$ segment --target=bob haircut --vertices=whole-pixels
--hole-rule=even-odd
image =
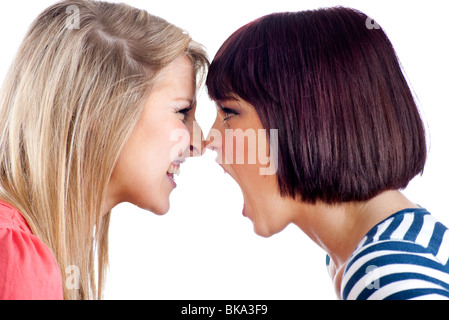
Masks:
[[[295,198],[299,196],[302,201],[313,203],[319,200],[329,204],[353,201],[365,201],[387,190],[396,190],[405,188],[413,177],[423,172],[427,150],[423,123],[393,47],[382,28],[369,28],[370,17],[356,10],[342,7],[334,7],[309,11],[275,13],[260,18],[242,27],[229,37],[219,50],[211,65],[206,83],[210,97],[216,101],[243,99],[255,108],[265,129],[278,129],[279,151],[277,178],[281,195]]]

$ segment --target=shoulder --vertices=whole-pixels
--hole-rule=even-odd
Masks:
[[[449,298],[449,232],[447,228],[436,220],[423,208],[412,212],[400,212],[376,226],[366,236],[348,261],[342,281],[342,299],[408,299],[432,297]]]
[[[22,216],[15,209],[10,206],[0,202],[0,299],[63,299],[61,277],[57,263],[51,251],[38,237],[34,236]]]
[[[449,299],[449,270],[448,265],[444,265],[427,249],[418,244],[402,240],[386,240],[375,242],[360,249],[349,259],[342,281],[342,299],[370,299],[401,299],[423,298],[430,295],[444,297]]]

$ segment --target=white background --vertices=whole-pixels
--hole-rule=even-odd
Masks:
[[[289,226],[282,232],[267,239],[254,234],[251,222],[242,216],[242,197],[238,185],[214,162],[215,154],[209,151],[201,158],[189,159],[181,168],[181,175],[177,178],[178,188],[171,194],[171,210],[164,216],[158,216],[124,203],[113,210],[110,233],[110,267],[105,298],[110,299],[336,299],[325,266],[325,252],[310,240],[296,226]],[[447,31],[448,20],[447,1],[326,1],[322,0],[266,1],[155,1],[123,0],[127,3],[162,17],[188,31],[194,39],[205,45],[211,59],[225,39],[239,27],[265,14],[283,11],[295,11],[340,5],[356,8],[366,13],[382,26],[392,41],[416,96],[427,128],[429,147],[429,156],[423,176],[415,178],[404,192],[411,200],[425,207],[449,227],[449,212],[446,200],[449,196],[448,141],[449,49]],[[2,80],[25,33],[34,18],[54,1],[11,1],[0,3],[0,76]],[[206,135],[214,120],[215,108],[204,90],[200,93],[197,119]]]

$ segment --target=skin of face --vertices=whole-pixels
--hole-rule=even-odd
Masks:
[[[226,101],[217,101],[217,117],[207,139],[207,148],[217,152],[217,161],[225,170],[240,186],[244,200],[243,214],[253,222],[255,232],[260,236],[268,237],[281,231],[291,223],[297,226],[330,255],[332,263],[334,281],[337,293],[339,296],[341,277],[346,262],[354,251],[358,244],[369,230],[378,223],[395,213],[406,208],[418,207],[396,190],[387,190],[367,201],[353,202],[331,205],[319,201],[315,204],[305,203],[297,199],[280,196],[276,175],[260,175],[260,168],[267,167],[260,162],[252,163],[247,160],[252,153],[267,152],[268,140],[265,144],[246,143],[242,146],[242,139],[233,138],[230,142],[226,141],[226,130],[237,131],[256,130],[263,129],[259,116],[253,106],[240,99]],[[239,165],[236,161],[236,152],[239,148],[243,150],[245,163]],[[262,145],[263,150],[259,150]]]
[[[217,152],[217,161],[225,170],[240,186],[244,200],[243,214],[253,221],[255,233],[264,237],[268,237],[281,231],[291,223],[297,226],[311,239],[329,254],[331,259],[330,268],[337,296],[340,297],[341,280],[347,261],[363,238],[370,229],[396,212],[408,208],[419,207],[408,199],[397,190],[387,190],[366,201],[344,203],[332,205],[319,201],[315,204],[305,203],[297,199],[280,196],[276,175],[260,175],[260,169],[267,166],[259,162],[253,163],[248,160],[252,153],[267,152],[268,142],[262,143],[242,143],[243,139],[238,139],[235,134],[231,140],[226,140],[226,130],[245,132],[256,131],[263,128],[258,115],[254,107],[241,99],[226,101],[217,101],[217,117],[207,139],[207,148]],[[243,150],[245,162],[239,165],[236,160],[236,153],[239,149]]]
[[[142,115],[120,154],[107,188],[106,207],[105,211],[122,202],[129,202],[143,209],[151,211],[157,214],[165,214],[170,208],[169,195],[176,186],[167,173],[172,164],[179,165],[184,161],[189,149],[201,148],[201,146],[192,146],[191,136],[194,125],[196,104],[195,100],[196,88],[193,66],[191,60],[184,56],[178,58],[162,70],[146,101]]]
[[[259,134],[259,130],[264,130],[259,117],[253,106],[241,99],[217,102],[217,117],[207,139],[208,143],[207,148],[217,152],[217,161],[224,169],[240,186],[244,200],[243,215],[249,218],[253,223],[255,232],[261,236],[268,237],[283,230],[293,220],[288,211],[282,208],[287,208],[292,199],[280,197],[276,174],[265,175],[261,174],[261,168],[267,168],[267,164],[262,161],[260,155],[270,155],[269,143],[265,136]],[[243,161],[238,161],[239,155]],[[269,132],[265,131],[268,137]]]

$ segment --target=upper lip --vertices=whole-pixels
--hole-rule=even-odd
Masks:
[[[180,171],[180,164],[181,164],[186,161],[183,159],[175,159],[170,165],[166,173],[179,175]]]
[[[186,161],[184,160],[186,159],[178,158],[172,161],[172,163],[173,165],[178,166]]]

